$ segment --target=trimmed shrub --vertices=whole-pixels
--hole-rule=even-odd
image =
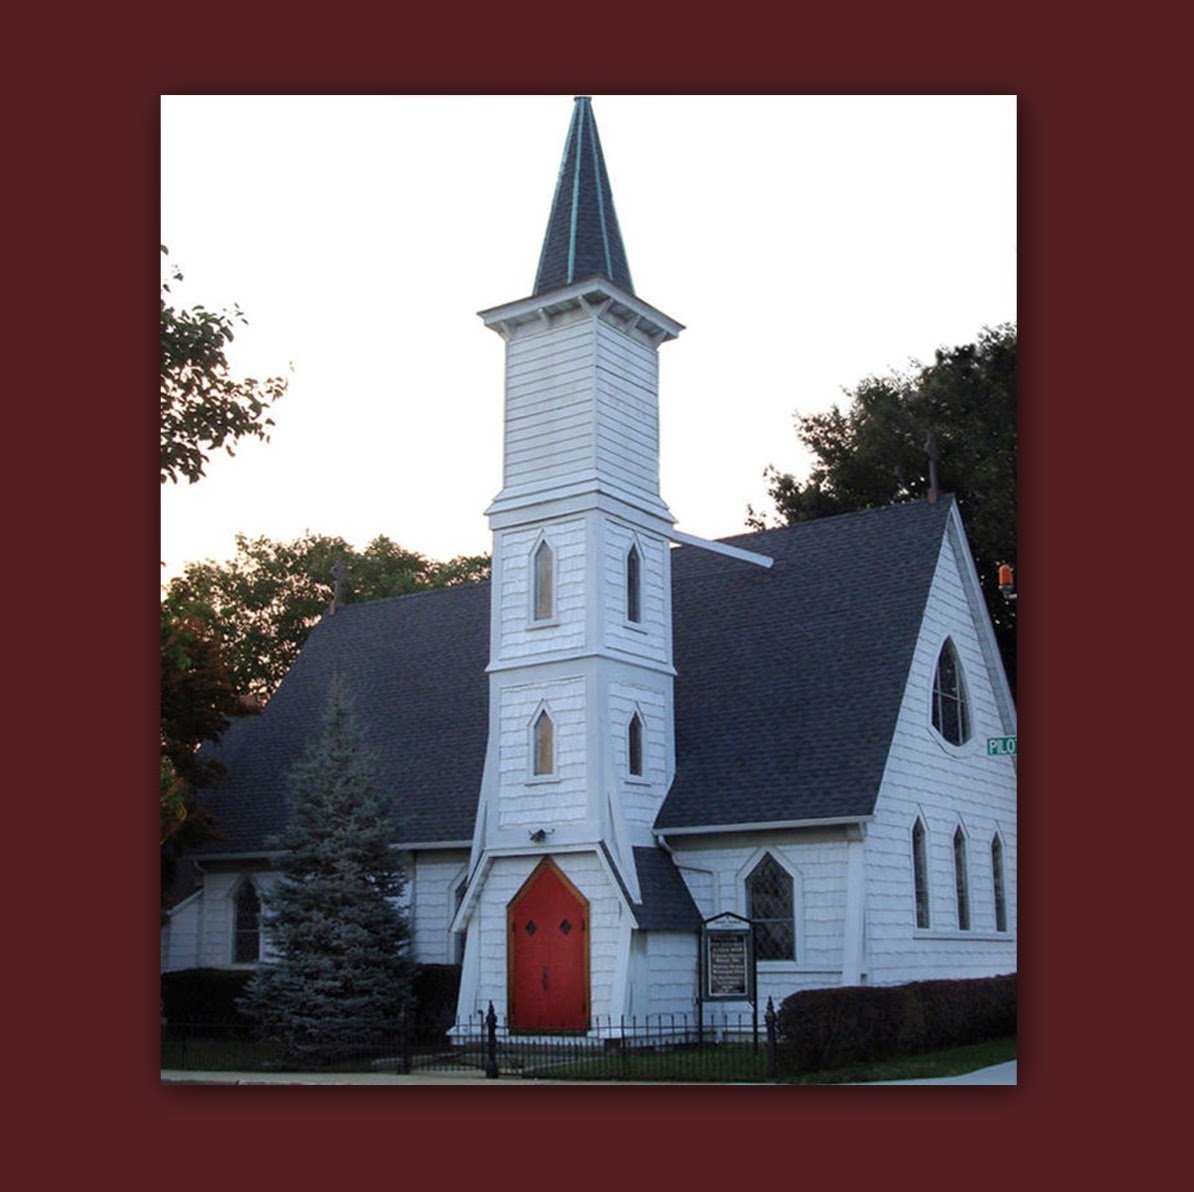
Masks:
[[[438,1036],[447,1031],[455,1022],[457,1003],[462,971],[460,965],[440,964],[423,964],[416,967],[412,985],[414,1000],[414,1010],[418,1037],[429,1036]]]
[[[412,988],[418,1014],[440,1018],[446,1013],[449,1020],[454,1020],[462,972],[461,966],[452,964],[423,964],[416,967]]]
[[[197,968],[160,974],[162,1011],[168,1022],[184,1022],[207,1021],[236,1022],[242,1021],[237,1005],[251,975],[248,971]]]
[[[820,1070],[965,1045],[1016,1034],[1016,974],[991,978],[922,981],[896,986],[856,986],[800,991],[783,1000],[777,1015],[778,1059],[781,1070],[789,1074]]]

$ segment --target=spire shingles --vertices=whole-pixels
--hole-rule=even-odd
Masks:
[[[576,97],[533,292],[534,296],[594,276],[605,277],[633,295],[633,286],[617,220],[604,159],[589,96]]]

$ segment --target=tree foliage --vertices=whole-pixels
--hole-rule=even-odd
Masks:
[[[433,562],[380,535],[359,552],[341,537],[308,533],[290,542],[236,535],[236,557],[225,563],[191,563],[169,584],[163,602],[169,609],[203,608],[222,644],[230,681],[236,691],[264,704],[292,664],[312,627],[329,609],[339,589],[339,602],[347,604],[480,580],[489,576],[488,556],[462,556],[447,562]]]
[[[201,757],[198,750],[204,741],[215,741],[227,727],[231,718],[252,711],[232,685],[217,636],[211,631],[199,606],[161,605],[160,684],[161,797],[161,897],[165,906],[181,852],[216,836],[213,819],[198,807],[194,791],[217,782],[224,772],[219,763]]]
[[[332,683],[321,733],[289,775],[289,821],[277,844],[283,851],[277,883],[263,891],[264,919],[273,956],[249,982],[243,1006],[264,1034],[284,1039],[292,1056],[330,1061],[354,1046],[391,1039],[409,1002],[413,967],[408,948],[409,922],[396,903],[405,889],[405,876],[390,845],[390,817],[375,766],[348,695],[339,683]]]
[[[279,376],[260,381],[253,378],[233,379],[225,353],[234,336],[234,323],[248,323],[238,306],[232,312],[212,313],[199,304],[189,309],[177,308],[169,303],[170,284],[161,283],[161,391],[160,395],[161,483],[184,479],[195,484],[203,475],[211,451],[223,447],[232,455],[232,444],[247,434],[268,441],[268,428],[274,424],[265,412],[284,392],[288,384]],[[171,280],[183,279],[176,267],[170,273]],[[164,245],[160,247],[164,257],[168,251]]]
[[[1005,600],[998,588],[998,565],[1016,563],[1016,377],[1017,339],[1014,324],[983,329],[975,343],[937,351],[932,364],[913,363],[908,373],[866,378],[849,393],[850,406],[804,417],[797,415],[797,436],[816,458],[804,482],[770,465],[766,471],[770,496],[782,524],[924,498],[930,487],[930,455],[935,453],[938,488],[957,498],[1010,683],[1015,687],[1015,604]],[[761,529],[767,520],[750,509],[749,524]]]

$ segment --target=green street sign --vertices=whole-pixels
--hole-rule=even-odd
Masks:
[[[1017,736],[1006,736],[1004,737],[992,737],[987,739],[987,750],[988,756],[1015,756],[1017,752]]]

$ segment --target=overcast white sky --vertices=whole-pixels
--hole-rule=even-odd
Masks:
[[[172,291],[180,306],[241,307],[248,317],[229,353],[236,375],[290,374],[290,390],[275,408],[271,443],[241,441],[234,458],[216,454],[201,481],[161,488],[161,553],[164,581],[191,561],[232,558],[236,531],[287,541],[309,531],[340,535],[359,548],[380,533],[435,560],[491,549],[484,510],[500,488],[504,345],[475,313],[530,294],[571,112],[572,96],[163,96],[161,108],[161,239],[185,277]],[[847,402],[841,390],[974,338],[983,326],[1016,320],[1016,99],[1010,96],[594,96],[593,104],[636,294],[687,327],[661,350],[661,490],[682,531],[710,538],[742,532],[748,504],[770,510],[762,473],[768,463],[803,476],[810,461],[796,440],[793,417]]]

